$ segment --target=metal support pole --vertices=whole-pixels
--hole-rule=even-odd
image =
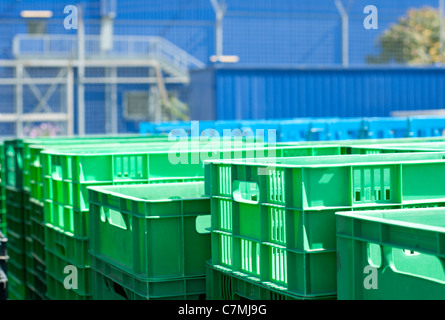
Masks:
[[[346,68],[349,64],[349,19],[347,11],[340,0],[336,0],[335,2],[337,9],[339,12],[341,16],[342,22],[342,65]]]
[[[111,86],[111,97],[110,95],[111,101],[111,128],[112,134],[117,134],[118,132],[118,113],[117,92],[117,87],[116,80],[118,75],[117,74],[117,68],[112,66],[111,71],[111,76],[114,81],[113,82]]]
[[[23,137],[23,118],[22,120],[23,112],[23,78],[24,68],[22,64],[17,64],[16,69],[16,73],[15,75],[17,83],[16,84],[15,92],[16,112],[17,117],[16,124],[16,134],[19,138]]]
[[[211,0],[211,3],[216,15],[215,34],[216,40],[216,49],[215,47],[216,55],[219,62],[220,58],[223,54],[223,23],[224,17],[226,10],[227,6],[226,8],[225,0],[221,0],[221,3],[218,3],[217,0]]]
[[[81,6],[78,11],[78,73],[78,135],[85,135],[85,93],[84,88],[85,66],[85,34],[83,16],[83,6]]]
[[[111,81],[105,85],[105,103],[106,117],[105,115],[106,121],[106,133],[117,134],[118,132],[118,117],[117,94],[117,67],[111,67],[106,69],[105,67],[106,77]]]
[[[74,135],[74,72],[73,68],[70,64],[67,68],[67,82],[66,80],[67,92],[66,96],[67,102],[67,135],[71,136]]]

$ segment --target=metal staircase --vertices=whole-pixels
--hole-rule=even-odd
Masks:
[[[85,60],[120,59],[147,59],[158,62],[164,74],[169,77],[188,79],[188,73],[190,69],[201,68],[205,67],[205,64],[185,51],[164,38],[156,36],[113,36],[113,42],[112,49],[106,51],[101,49],[101,39],[100,35],[85,35]],[[17,34],[13,40],[13,54],[16,59],[46,59],[50,60],[59,59],[63,59],[76,60],[78,49],[78,37],[75,35],[39,35]]]

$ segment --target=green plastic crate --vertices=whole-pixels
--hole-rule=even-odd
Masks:
[[[76,268],[77,280],[77,288],[68,288],[64,290],[68,291],[72,291],[80,296],[92,296],[91,271],[91,267],[81,264],[76,264],[71,261],[65,257],[61,254],[52,251],[47,249],[46,254],[46,283],[48,290],[52,285],[50,282],[64,283],[65,279],[69,276],[69,272],[65,272],[67,266]],[[51,295],[52,299],[57,298],[57,296]],[[59,299],[64,299],[64,295],[62,295]]]
[[[103,149],[109,149],[114,146],[117,150],[121,149],[124,145],[128,148],[136,149],[138,148],[130,146],[136,146],[144,150],[148,148],[146,146],[167,148],[165,143],[159,143],[167,139],[164,137],[158,140],[145,138],[140,140],[139,136],[137,139],[121,138],[117,139],[93,140],[89,140],[74,139],[70,144],[70,140],[64,142],[56,148],[64,149],[68,148],[71,152],[74,149],[92,149],[96,150]],[[31,206],[31,219],[27,220],[31,222],[31,233],[34,232],[32,228],[36,229],[37,235],[32,235],[32,239],[39,238],[40,241],[36,244],[37,256],[44,259],[44,254],[42,254],[41,245],[44,241],[44,234],[40,225],[44,223],[43,214],[43,200],[39,194],[38,199],[32,198],[36,196],[32,187],[31,192],[30,201],[23,205],[25,208]],[[41,166],[40,161],[40,152],[44,149],[39,145],[34,145],[25,141],[25,150],[28,150],[28,156],[33,158],[28,163],[32,167]],[[53,143],[52,148],[61,143],[61,138],[55,142],[51,141],[46,141],[47,145],[44,147],[50,147],[51,143]],[[31,178],[40,180],[36,182],[41,188],[42,184],[42,181],[38,173]],[[125,141],[138,141],[138,144],[134,143],[122,143]],[[74,214],[73,209],[69,208],[64,211],[69,210]],[[115,143],[120,140],[122,140],[120,144]],[[61,206],[57,206],[57,210],[61,209]],[[58,196],[55,200],[60,200]],[[78,141],[82,140],[82,144]],[[85,188],[83,192],[87,192]],[[73,143],[79,143],[78,145]]]
[[[324,154],[341,154],[340,147],[309,147],[305,148],[299,147],[270,147],[264,144],[258,145],[226,144],[222,142],[202,143],[178,143],[153,146],[148,151],[146,146],[119,148],[121,149],[111,148],[67,151],[48,150],[42,151],[43,168],[43,176],[63,180],[67,180],[75,182],[112,181],[141,181],[148,179],[172,179],[198,177],[202,176],[200,169],[202,165],[202,159],[225,159],[269,156],[270,151],[275,151],[279,157],[286,153],[290,155],[309,155],[312,150],[326,151]],[[177,156],[180,151],[183,157]]]
[[[26,287],[24,281],[17,278],[14,273],[8,271],[8,299],[11,300],[25,300],[26,298]]]
[[[112,143],[114,144],[103,143],[99,146],[92,144],[81,144],[77,145],[69,144],[65,144],[62,146],[57,146],[58,150],[69,149],[71,153],[74,150],[84,151],[89,150],[93,150],[96,152],[99,150],[121,150],[124,146],[128,149],[129,147],[132,151],[139,149],[145,151],[152,148],[158,148],[167,149],[168,144],[156,142],[150,143],[143,142],[142,139],[137,139],[141,142],[137,144],[126,144],[122,143],[120,144]],[[36,154],[38,154],[37,160],[33,160],[31,168],[40,167],[39,173],[34,173],[32,178],[30,202],[40,206],[43,213],[44,200],[43,193],[43,181],[41,175],[40,153],[43,149],[38,145],[32,145],[28,147],[30,151],[37,150]],[[49,199],[59,201],[59,204],[73,206],[73,198],[71,190],[68,191],[62,189],[62,185],[67,185],[71,189],[72,185],[69,183],[55,181],[57,182],[48,182],[47,193],[46,198]],[[81,186],[81,192],[86,193],[86,186]],[[115,140],[108,139],[106,141],[111,142]],[[43,223],[43,215],[41,215],[41,220]],[[34,206],[34,209],[41,210]],[[54,195],[52,191],[54,186]],[[40,215],[35,216],[37,219]]]
[[[205,182],[210,184],[212,223],[212,260],[214,265],[220,265],[257,279],[263,283],[270,283],[290,294],[311,297],[336,294],[336,254],[335,213],[339,211],[388,209],[398,209],[407,206],[443,206],[445,202],[445,187],[441,182],[441,175],[445,176],[445,164],[442,153],[338,156],[307,158],[278,158],[274,166],[256,160],[213,161],[206,164],[208,176]],[[381,190],[381,198],[376,190]]]
[[[87,140],[83,143],[67,143],[60,145],[47,145],[43,146],[39,145],[32,145],[29,147],[31,159],[24,169],[24,179],[30,181],[26,182],[25,190],[29,189],[31,193],[31,198],[35,201],[42,201],[43,194],[42,173],[42,164],[41,153],[46,150],[76,152],[74,151],[85,152],[89,150],[96,152],[100,150],[120,150],[124,149],[129,150],[139,150],[144,151],[161,148],[165,149],[177,142],[169,141],[161,142],[152,139],[147,141],[146,140],[138,139],[130,143],[119,142],[119,140],[109,140],[93,143]],[[29,174],[29,178],[25,176]],[[240,144],[244,144],[242,141]]]
[[[22,190],[18,190],[12,187],[5,187],[6,202],[6,219],[13,218],[23,226],[20,228],[14,228],[13,230],[21,235],[24,235],[24,222],[25,216],[24,218],[23,201],[23,194]]]
[[[31,225],[32,251],[32,252],[36,259],[40,260],[43,264],[45,260],[44,250],[45,244],[45,225],[43,221],[43,207],[34,203],[31,203],[31,219],[30,217]]]
[[[32,238],[32,253],[35,258],[36,259],[43,263],[44,263],[45,259],[45,243],[44,239],[45,225],[41,223],[36,221],[32,219],[32,226],[33,230],[39,230],[38,233],[36,232],[31,236]]]
[[[26,256],[24,251],[17,248],[9,243],[8,244],[8,265],[14,264],[12,265],[14,265],[12,273],[15,273],[16,277],[23,281],[25,281]],[[8,240],[9,242],[9,237]]]
[[[23,206],[23,192],[12,187],[6,187],[6,219],[8,240],[8,244],[23,253],[25,252],[25,226],[26,226],[25,222]]]
[[[23,141],[20,139],[13,139],[4,141],[5,167],[4,173],[5,179],[5,186],[9,186],[21,190],[23,186],[22,176],[23,172]]]
[[[120,184],[140,182],[154,182],[152,181],[138,181],[122,179],[117,172],[119,170],[124,173],[127,169],[118,165],[126,162],[124,158],[128,159],[134,155],[107,153],[94,155],[92,158],[90,153],[74,155],[78,160],[70,160],[71,155],[66,155],[58,153],[54,155],[48,152],[50,161],[54,160],[53,156],[60,157],[64,156],[64,161],[53,161],[58,164],[56,170],[57,176],[63,178],[55,181],[62,181],[61,187],[57,187],[58,191],[56,197],[49,194],[55,190],[51,190],[51,186],[59,185],[57,182],[53,184],[53,175],[43,177],[51,179],[44,180],[46,198],[45,202],[44,219],[47,226],[56,226],[61,230],[65,231],[67,235],[74,237],[89,237],[88,228],[89,224],[88,213],[88,191],[87,187],[97,185],[116,184]],[[113,159],[116,165],[113,171],[117,178],[110,183],[109,181],[94,181],[93,183],[70,183],[71,179],[79,174],[70,174],[69,168],[77,172],[79,167],[82,168],[82,179],[87,178],[86,180],[91,179],[90,175],[97,173],[95,170],[89,171],[80,161],[84,156],[86,163],[95,164],[91,169],[102,164],[96,160],[109,160]],[[306,148],[294,147],[289,147],[277,148],[276,154],[284,156],[306,155],[327,154],[340,154],[342,149],[331,145],[331,147],[310,147]],[[154,170],[156,165],[160,165],[163,162],[160,160],[169,157],[165,150],[151,153],[146,152],[142,154],[142,157],[154,156],[149,163],[151,166],[149,170]],[[256,149],[251,148],[242,150],[226,151],[225,156],[229,158],[239,154],[243,156],[253,153]],[[69,204],[61,204],[52,199],[60,200],[61,195],[67,199]],[[204,172],[202,166],[199,166],[199,180],[203,180],[203,176]],[[44,161],[44,171],[52,167]],[[155,182],[160,182],[164,179],[159,176],[154,179]],[[73,202],[70,202],[71,186],[72,186],[73,194],[72,198]],[[272,148],[262,148],[267,151]],[[207,152],[205,149],[199,152]],[[129,160],[130,165],[133,161]],[[47,154],[44,151],[42,155]],[[97,176],[93,178],[97,180]],[[165,175],[166,170],[163,170]],[[47,243],[46,235],[45,242]],[[192,167],[196,165],[189,165]]]
[[[21,209],[23,206],[23,191],[15,188],[7,186],[5,189],[6,203],[7,206],[9,204]],[[11,212],[14,210],[8,210],[8,215],[12,215],[17,218],[22,220],[24,219],[23,210],[15,212]]]
[[[10,260],[17,261],[22,265],[24,266],[24,258],[26,242],[25,237],[16,233],[10,229],[9,228],[8,237],[8,249],[15,250],[16,254]],[[8,229],[12,224],[12,220],[8,220]],[[22,257],[19,256],[22,255]]]
[[[338,300],[443,300],[445,296],[445,271],[444,267],[445,257],[444,247],[445,239],[445,209],[440,208],[432,209],[417,209],[362,212],[342,212],[336,214],[337,226],[338,270],[337,274],[338,282]]]
[[[31,215],[32,215],[31,210],[32,212],[31,204],[29,200],[29,192],[25,191],[22,191],[23,197],[23,205],[22,203],[23,211],[23,216],[24,232],[24,236],[29,238],[29,241],[32,242],[31,236],[32,232],[32,228]],[[30,245],[27,250],[31,250],[32,248],[32,243],[30,243]]]
[[[45,224],[45,261],[44,265],[38,264],[39,267],[44,267],[46,274],[46,284],[48,292],[48,299],[64,300],[70,297],[77,300],[91,299],[91,258],[88,252],[89,246],[89,242],[87,238],[81,238],[70,235],[57,228]],[[77,267],[78,277],[77,289],[65,290],[66,291],[74,291],[71,293],[65,293],[61,291],[61,283],[63,288],[63,281],[68,276],[64,272],[67,265]]]
[[[58,279],[50,274],[48,274],[46,279],[47,283],[46,300],[67,300],[71,301],[84,300],[92,300],[92,295],[88,294],[84,295],[73,289],[67,290],[64,285],[63,280],[62,281]]]
[[[100,187],[90,188],[90,249],[93,254],[124,271],[141,279],[148,279],[205,275],[205,261],[211,257],[210,232],[205,228],[210,226],[210,203],[209,198],[204,196],[204,182],[181,183]]]
[[[134,145],[126,142],[136,141],[141,145],[156,145],[167,139],[165,136],[149,139],[144,136],[142,140],[140,136],[129,136],[131,137],[126,137],[98,139],[96,137],[93,139],[79,139],[51,139],[47,140],[41,139],[37,140],[24,140],[24,159],[29,159],[24,162],[24,173],[28,171],[32,173],[30,179],[31,187],[26,187],[26,181],[24,189],[26,194],[28,188],[31,192],[29,202],[24,202],[31,206],[31,213],[34,219],[36,228],[38,226],[38,222],[44,222],[43,217],[43,204],[42,191],[43,185],[41,175],[40,152],[46,148],[72,149],[87,149],[85,148],[98,149],[105,148],[104,145],[108,148],[115,145],[117,149],[120,145]],[[44,236],[40,239],[44,240]],[[148,142],[153,142],[149,144]]]
[[[422,143],[410,143],[388,144],[377,144],[355,145],[346,147],[346,152],[349,154],[369,154],[392,153],[396,153],[419,152],[439,152],[445,150],[445,142],[424,142]]]
[[[92,258],[93,268],[93,299],[96,300],[205,300],[206,280],[206,276],[157,279],[145,280],[124,272],[98,258],[93,256]]]
[[[6,200],[5,179],[5,155],[4,150],[3,141],[0,141],[0,231],[5,235],[7,235],[6,218]]]
[[[250,204],[261,203],[273,205],[284,205],[288,208],[317,210],[324,209],[341,209],[351,207],[367,207],[371,205],[390,205],[440,201],[445,199],[444,190],[440,181],[441,169],[444,164],[445,153],[433,152],[429,153],[413,153],[366,155],[348,155],[329,157],[303,157],[267,159],[214,160],[206,162],[206,179],[207,189],[210,195],[234,199]],[[300,187],[304,184],[304,190]]]
[[[47,300],[46,295],[46,284],[44,287],[41,281],[36,277],[32,271],[30,272],[33,278],[33,283],[27,283],[26,288],[28,297],[27,300]]]
[[[30,276],[30,279],[27,278],[27,286],[28,292],[34,295],[34,299],[42,300],[46,300],[46,264],[43,264],[33,256],[33,264],[34,268],[30,270],[27,270],[27,277]]]
[[[140,135],[128,136],[116,136],[92,137],[73,137],[69,138],[65,137],[42,139],[23,139],[23,185],[25,190],[30,191],[31,181],[37,177],[33,174],[32,169],[37,167],[37,171],[41,167],[40,162],[40,152],[47,148],[53,148],[80,145],[85,147],[88,145],[93,146],[102,146],[105,144],[113,144],[122,143],[122,144],[151,142],[155,143],[166,142],[169,140],[167,135],[162,135],[144,136]]]
[[[33,269],[34,271],[34,260],[32,254],[33,253],[25,252],[25,269],[24,267],[25,275],[26,299],[29,300],[34,300],[38,299],[38,296],[36,296],[36,292],[35,288],[36,280],[34,276]]]
[[[1,200],[0,201],[0,207],[1,205],[2,209],[0,209],[0,231],[5,235],[7,235],[7,224],[6,217],[7,213],[6,208],[6,196]]]
[[[51,268],[48,265],[48,251],[64,259],[68,263],[82,267],[90,267],[90,256],[88,252],[89,248],[89,239],[73,236],[58,228],[47,225],[45,227],[45,259],[47,268]]]
[[[251,278],[233,273],[230,269],[219,266],[212,266],[209,260],[206,264],[206,269],[207,273],[206,278],[207,287],[206,292],[206,296],[207,300],[263,300],[267,301],[272,300],[336,300],[336,296],[325,296],[313,298],[302,296],[297,296],[285,293],[271,286],[267,286]]]
[[[44,196],[45,202],[44,221],[79,236],[86,236],[88,223],[88,187],[104,185],[141,184],[151,183],[199,181],[204,181],[204,171],[201,160],[208,153],[209,149],[202,148],[198,151],[192,151],[184,153],[190,157],[197,157],[197,164],[175,165],[169,162],[169,155],[175,155],[176,152],[164,147],[161,150],[141,153],[122,153],[110,152],[93,154],[89,153],[69,154],[43,152],[44,160]],[[271,147],[255,148],[247,147],[217,152],[215,157],[230,158],[273,153],[278,156],[288,156],[330,154],[341,154],[341,148],[337,147],[285,147],[279,148]]]

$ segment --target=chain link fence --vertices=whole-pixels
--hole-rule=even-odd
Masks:
[[[369,1],[365,0],[323,0],[305,1],[283,0],[270,1],[262,0],[225,0],[226,8],[220,30],[215,21],[215,12],[209,0],[175,0],[142,2],[134,1],[117,1],[117,15],[113,25],[113,46],[108,52],[100,48],[102,22],[99,18],[100,4],[92,1],[85,4],[85,47],[87,58],[133,60],[152,58],[170,61],[170,76],[190,67],[203,67],[212,63],[211,59],[217,52],[218,34],[222,34],[222,55],[237,57],[235,66],[367,67],[408,66],[440,66],[444,61],[444,20],[440,18],[440,7],[444,0]],[[73,84],[69,83],[63,67],[47,67],[43,65],[24,69],[24,74],[18,77],[15,66],[0,66],[0,118],[0,135],[66,134],[78,126],[78,73],[74,65]],[[137,118],[138,99],[143,96],[150,105],[149,114],[154,114],[159,107],[153,101],[161,96],[154,81],[147,78],[154,77],[150,68],[123,66],[113,69],[89,66],[85,69],[84,120],[85,134],[137,131],[139,122],[149,120],[151,116]],[[51,61],[61,59],[77,61],[77,30],[68,30],[64,28],[63,12],[50,19],[29,20],[11,15],[0,19],[0,59],[12,61],[31,60]],[[165,85],[169,94],[186,110],[189,96],[187,81],[167,81]],[[71,95],[73,106],[72,119],[62,121],[56,117],[45,122],[31,118],[13,119],[14,114],[54,113],[58,115],[67,114]],[[128,109],[131,101],[135,101],[133,112]],[[10,9],[0,6],[0,15]],[[161,42],[164,51],[158,49]],[[43,2],[47,6],[51,6],[50,2]]]

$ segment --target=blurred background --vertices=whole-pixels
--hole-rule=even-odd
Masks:
[[[443,0],[413,0],[399,1],[377,0],[316,0],[306,1],[284,0],[125,0],[78,0],[71,1],[1,0],[0,8],[0,136],[24,136],[133,133],[138,132],[140,123],[179,120],[285,119],[307,117],[385,117],[393,115],[440,114],[445,102],[444,37]],[[371,4],[375,10],[364,10]]]

